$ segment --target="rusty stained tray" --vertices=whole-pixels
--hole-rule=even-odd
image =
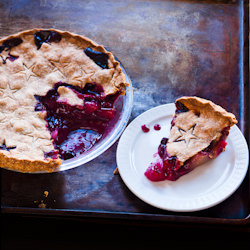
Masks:
[[[92,1],[85,5],[79,0],[73,0],[74,4],[64,1],[56,6],[50,3],[35,1],[26,1],[22,6],[16,5],[10,1],[4,1],[0,3],[1,14],[0,21],[2,27],[0,36],[5,36],[18,31],[34,27],[51,27],[83,34],[98,42],[103,44],[117,56],[130,76],[134,87],[134,104],[131,120],[143,112],[151,108],[162,104],[174,102],[177,97],[184,95],[196,95],[210,99],[237,115],[240,128],[249,142],[249,107],[248,12],[248,1],[114,1]],[[67,171],[50,174],[39,174],[35,175],[18,173],[1,169],[1,201],[3,213],[12,213],[42,215],[74,216],[96,218],[131,219],[156,222],[188,222],[226,224],[250,224],[249,172],[240,187],[232,196],[217,206],[198,212],[178,213],[161,210],[153,207],[140,200],[128,190],[119,175],[112,175],[116,165],[116,143],[110,149],[94,160],[82,166]],[[37,208],[41,204],[46,204],[46,208]],[[62,19],[60,13],[66,10]],[[47,197],[45,191],[49,192]]]

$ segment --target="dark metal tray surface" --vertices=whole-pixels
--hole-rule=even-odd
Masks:
[[[177,98],[183,95],[195,95],[209,99],[237,115],[238,125],[249,142],[249,87],[248,34],[249,30],[248,21],[248,1],[168,1],[164,0],[148,1],[82,1],[78,0],[68,1],[29,1],[1,1],[0,6],[0,36],[3,37],[22,30],[37,27],[47,28],[51,27],[63,30],[67,30],[84,35],[107,47],[122,63],[132,80],[134,92],[134,105],[130,121],[150,108],[163,104],[173,102]],[[75,216],[92,218],[127,219],[159,222],[188,222],[226,224],[250,224],[249,172],[240,187],[233,195],[217,206],[202,211],[185,213],[170,212],[153,207],[143,202],[130,192],[119,176],[112,174],[116,167],[116,153],[117,143],[99,157],[84,165],[67,171],[49,174],[24,174],[1,169],[1,204],[3,213],[12,213],[42,215]]]

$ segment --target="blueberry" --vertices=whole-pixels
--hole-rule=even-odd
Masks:
[[[10,49],[17,46],[22,43],[22,39],[20,38],[10,38],[12,39],[8,39],[4,41],[2,46],[0,47],[4,46],[6,48]],[[1,48],[0,50],[1,52]]]
[[[177,103],[176,101],[176,113],[188,112],[189,110],[185,105],[178,101]]]
[[[62,155],[64,160],[70,159],[76,156],[76,155],[73,151],[69,150],[65,152],[64,151]]]
[[[108,69],[108,55],[102,52],[98,52],[93,50],[89,47],[85,49],[84,50],[85,54],[93,60],[96,64],[104,69]]]
[[[37,49],[41,49],[40,48],[45,41],[46,43],[53,42],[60,42],[62,37],[60,34],[54,31],[46,30],[42,30],[35,33],[34,38],[35,36],[35,43],[37,47]]]
[[[10,49],[16,46],[17,46],[22,43],[22,39],[20,38],[13,38],[5,40],[1,46],[0,47],[0,52],[1,54],[4,50],[6,51],[10,51]],[[3,64],[5,64],[8,58],[11,61],[13,61],[20,57],[18,56],[14,56],[9,53],[11,52],[8,52],[8,56],[5,58],[2,57]]]

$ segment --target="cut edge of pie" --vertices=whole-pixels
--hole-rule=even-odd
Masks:
[[[162,159],[156,163],[151,163],[145,174],[147,178],[153,181],[159,181],[167,179],[174,181],[186,174],[198,166],[212,159],[217,157],[220,153],[224,151],[227,144],[226,140],[229,134],[230,127],[238,123],[233,113],[228,112],[220,106],[215,104],[211,101],[195,96],[185,96],[175,100],[176,110],[173,118],[171,122],[171,126],[169,138],[163,138],[157,152]]]
[[[93,83],[103,86],[105,97],[117,93],[124,95],[129,84],[126,82],[126,78],[119,63],[115,58],[112,53],[108,51],[102,46],[83,36],[66,31],[62,31],[57,29],[50,29],[38,28],[20,32],[0,39],[0,129],[3,136],[0,141],[0,167],[14,170],[22,172],[33,172],[44,171],[51,172],[60,167],[62,161],[58,156],[57,151],[54,147],[53,143],[53,139],[49,133],[45,119],[46,115],[46,111],[42,110],[38,112],[34,110],[37,103],[35,95],[44,95],[55,86],[59,82],[66,82],[73,86],[83,88],[88,82]],[[39,48],[34,48],[35,44],[34,35],[41,31],[55,32],[61,35],[63,42],[63,47],[70,43],[69,47],[60,48],[60,42],[56,41],[47,42],[47,41],[41,43]],[[100,67],[83,51],[87,48],[107,55],[107,63],[108,67],[91,71],[93,66],[95,68]],[[76,70],[70,66],[75,60],[80,68],[79,72],[84,72],[84,79],[80,75],[76,75]],[[70,52],[72,51],[72,57],[78,55],[77,49],[82,52],[88,61],[86,62],[81,58],[70,58]],[[15,45],[3,45],[13,39],[22,39]],[[36,148],[31,152],[27,151],[27,145],[37,143]],[[60,78],[63,69],[59,64],[59,59],[63,59],[62,65],[68,68],[63,72],[65,77]],[[46,83],[43,90],[34,80],[37,76],[41,84]],[[27,85],[33,83],[35,87],[29,91]],[[61,56],[57,58],[56,52],[60,50]],[[22,148],[28,152],[25,156],[22,153]],[[43,146],[43,151],[39,150],[39,145]],[[56,51],[51,53],[52,45]],[[15,143],[15,136],[20,142]],[[95,80],[103,80],[103,84]],[[67,54],[61,53],[67,49]],[[44,60],[43,53],[47,55]],[[39,72],[42,68],[45,72]],[[5,111],[8,106],[9,112]],[[7,98],[3,99],[6,93]],[[22,107],[22,101],[25,105]]]
[[[26,173],[39,172],[44,172],[42,171],[48,172],[52,172],[59,167],[60,167],[62,160],[58,158],[59,159],[47,159],[46,161],[40,160],[35,160],[19,159],[13,158],[5,154],[5,152],[0,152],[0,157],[1,165],[5,167],[4,168],[13,170]]]

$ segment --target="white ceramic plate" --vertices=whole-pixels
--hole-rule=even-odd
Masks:
[[[145,177],[144,173],[151,162],[155,161],[154,156],[163,137],[168,137],[170,129],[170,123],[173,117],[175,110],[175,105],[171,103],[148,110],[131,122],[122,135],[119,141],[117,151],[117,162],[120,175],[127,186],[135,195],[145,202],[149,204],[162,209],[181,212],[190,212],[205,209],[213,206],[221,202],[227,198],[239,187],[245,176],[247,171],[249,158],[248,147],[244,137],[239,128],[235,124],[231,129],[227,141],[226,151],[222,153],[215,159],[195,169],[186,175],[182,176],[176,181],[171,181],[151,182]],[[141,126],[146,123],[151,129],[148,133],[142,132]],[[161,130],[157,131],[152,127],[156,124],[161,124]]]

